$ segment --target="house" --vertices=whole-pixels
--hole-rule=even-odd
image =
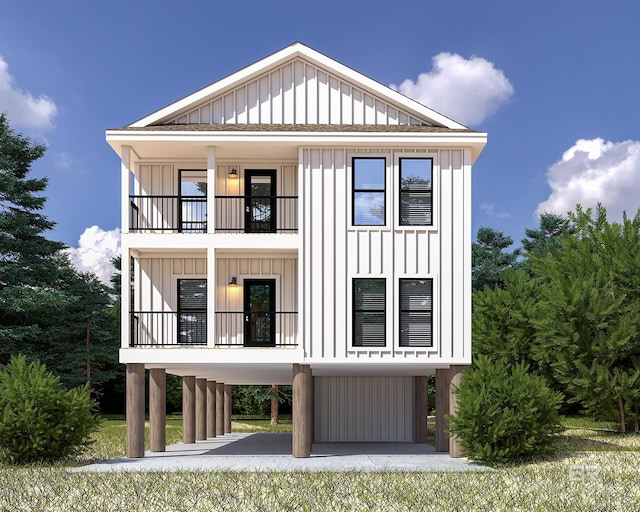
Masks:
[[[293,456],[308,458],[313,442],[426,442],[426,378],[436,374],[437,450],[458,454],[456,439],[447,439],[444,415],[455,407],[449,388],[471,361],[471,168],[486,143],[487,134],[474,131],[298,42],[122,128],[107,130],[105,138],[121,159],[122,202],[122,343],[119,360],[127,367],[127,456],[144,456],[145,369],[150,371],[149,407],[152,451],[165,450],[165,373],[183,376],[185,443],[220,435],[230,430],[230,385],[293,384]]]

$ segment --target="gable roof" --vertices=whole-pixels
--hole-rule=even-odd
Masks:
[[[130,124],[127,128],[137,128],[173,124],[267,124],[288,125],[292,124],[367,125],[422,125],[464,131],[466,127],[378,82],[298,42],[297,42],[273,54],[162,108]]]

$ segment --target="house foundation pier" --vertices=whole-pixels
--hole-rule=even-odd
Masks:
[[[292,451],[293,457],[300,458],[306,458],[310,457],[312,438],[313,413],[312,406],[313,395],[312,397],[313,379],[310,365],[293,364],[293,420]]]
[[[459,387],[463,374],[467,367],[466,365],[452,365],[449,370],[449,414],[453,416],[457,414],[458,402],[458,395],[454,393],[454,388]],[[464,451],[457,436],[449,436],[449,453],[451,457],[460,457],[463,455]]]
[[[206,402],[207,400],[206,408],[207,412],[206,429],[206,434],[207,438],[211,438],[216,437],[216,381],[207,381],[206,386]]]
[[[127,457],[134,458],[139,458],[144,457],[144,432],[145,410],[145,366],[141,363],[128,363],[126,366],[126,415],[127,447],[126,451]]]
[[[163,369],[151,369],[149,377],[149,409],[150,431],[150,450],[154,452],[164,452],[166,449],[166,371]]]
[[[183,443],[188,444],[195,443],[196,437],[196,419],[195,421],[196,411],[195,388],[196,380],[195,376],[183,376]]]
[[[231,426],[232,404],[232,389],[231,385],[225,384],[224,387],[224,433],[231,433]]]
[[[220,436],[224,435],[224,384],[220,382],[216,382],[216,435]]]
[[[435,389],[436,395],[435,399],[436,419],[435,450],[439,452],[447,452],[449,449],[449,440],[447,432],[448,424],[445,416],[449,413],[449,400],[450,392],[449,388],[450,384],[449,373],[449,369],[436,369],[436,376]]]
[[[195,387],[196,395],[196,440],[206,440],[207,436],[207,427],[206,423],[207,419],[207,407],[206,392],[207,384],[206,379],[200,378],[196,378],[196,383]]]

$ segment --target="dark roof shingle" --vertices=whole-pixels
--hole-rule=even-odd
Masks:
[[[225,124],[174,124],[156,125],[141,127],[122,127],[113,131],[159,131],[163,132],[198,131],[226,131],[249,132],[308,132],[329,133],[333,132],[392,133],[403,133],[408,132],[421,133],[472,133],[476,130],[464,129],[453,129],[444,127],[425,125],[365,125],[343,124],[236,124],[229,123]]]

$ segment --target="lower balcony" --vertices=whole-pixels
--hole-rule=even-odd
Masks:
[[[213,343],[209,343],[207,321],[212,316],[202,310],[162,312],[139,311],[130,313],[131,323],[130,347],[179,347],[202,346],[225,347],[293,347],[298,345],[298,331],[297,312],[263,311],[249,311],[217,312],[213,314],[215,321]]]

